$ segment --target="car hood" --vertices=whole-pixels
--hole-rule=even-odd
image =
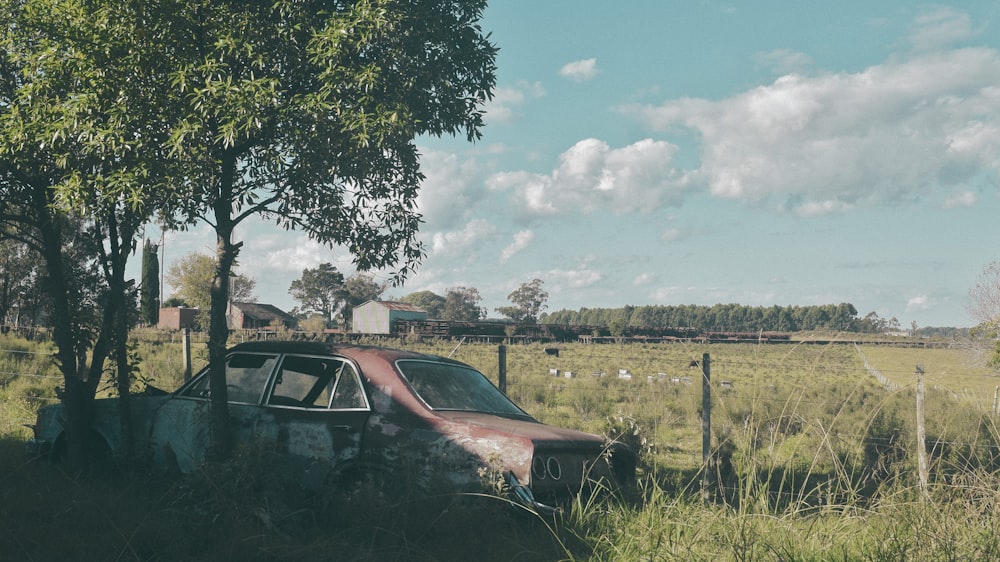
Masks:
[[[547,425],[533,420],[508,418],[484,413],[449,411],[435,411],[439,417],[451,423],[466,425],[478,430],[477,432],[504,434],[529,440],[536,445],[543,445],[549,448],[584,449],[602,449],[606,444],[606,440],[600,436],[575,430]]]

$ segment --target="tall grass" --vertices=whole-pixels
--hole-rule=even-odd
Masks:
[[[0,476],[0,522],[6,524],[0,551],[24,554],[21,558],[172,559],[328,559],[332,553],[351,559],[492,559],[549,560],[1000,560],[1000,431],[984,394],[995,385],[992,373],[957,359],[952,350],[864,350],[869,359],[900,386],[889,392],[867,374],[853,345],[650,344],[616,345],[562,344],[559,357],[547,355],[538,343],[507,348],[508,394],[538,420],[621,438],[642,454],[637,488],[582,496],[568,512],[554,520],[512,509],[500,500],[482,496],[398,497],[387,504],[338,498],[302,498],[274,484],[267,459],[247,452],[234,463],[179,480],[130,479],[116,484],[80,483],[51,468],[27,463],[19,452],[24,436],[14,419],[33,416],[30,399],[16,406],[26,392],[50,395],[53,381],[38,386],[29,377],[11,376],[4,379]],[[913,378],[905,372],[918,362],[935,375],[927,394],[927,444],[931,459],[931,485],[928,495],[917,489]],[[169,390],[181,384],[180,344],[161,336],[139,343],[141,379]],[[392,345],[455,357],[471,364],[498,381],[497,346],[440,341],[392,341]],[[708,352],[712,360],[712,452],[709,464],[701,465],[701,368],[689,366]],[[54,372],[49,356],[11,353],[19,357],[10,372]],[[47,544],[37,521],[65,530],[66,544]],[[710,489],[700,490],[702,470],[710,471]],[[205,360],[195,345],[195,370]],[[618,379],[619,370],[628,370],[631,379]]]

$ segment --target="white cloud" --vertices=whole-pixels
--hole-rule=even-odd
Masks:
[[[431,253],[436,256],[454,256],[472,247],[481,241],[489,239],[495,231],[495,227],[484,219],[475,219],[467,223],[460,231],[439,232],[432,234]]]
[[[589,58],[568,63],[561,68],[559,72],[560,76],[578,82],[583,82],[593,79],[599,71],[597,67],[597,62],[595,58]]]
[[[871,67],[857,74],[832,74],[811,78],[795,75],[782,76],[772,83],[717,101],[688,98],[668,101],[661,105],[626,109],[635,117],[663,132],[683,128],[697,133],[702,144],[700,167],[694,172],[715,196],[757,202],[775,201],[777,207],[809,215],[846,210],[865,200],[886,201],[911,198],[939,186],[955,188],[965,185],[985,168],[1000,169],[1000,87],[996,87],[996,76],[1000,75],[1000,55],[992,49],[964,49]]]
[[[660,237],[661,240],[667,242],[675,241],[681,239],[683,235],[683,233],[680,229],[676,228],[670,228],[662,233]]]
[[[504,264],[512,257],[527,247],[534,238],[535,236],[534,232],[530,230],[523,230],[515,234],[512,243],[509,245],[501,252],[500,263]]]
[[[930,306],[930,298],[926,295],[918,295],[908,299],[906,307],[906,311],[909,312],[917,310],[927,310]]]
[[[777,49],[772,51],[757,53],[754,57],[756,63],[769,69],[776,74],[785,74],[795,72],[800,72],[811,66],[813,62],[811,58],[805,54],[787,49]]]
[[[480,164],[473,160],[462,160],[454,154],[428,149],[422,149],[421,162],[421,170],[425,175],[417,197],[417,207],[429,229],[436,230],[452,229],[465,221],[481,199],[482,178],[485,174]]]
[[[962,207],[972,207],[978,200],[976,193],[969,191],[962,191],[962,192],[951,194],[945,201],[944,206],[948,209]]]
[[[638,275],[633,281],[633,286],[638,286],[647,285],[654,281],[655,277],[652,273],[645,272]]]
[[[684,173],[672,167],[671,162],[678,147],[666,142],[646,139],[616,150],[598,139],[586,139],[579,142],[561,155],[559,167],[547,175],[524,172],[499,173],[491,177],[487,183],[492,189],[513,191],[517,205],[528,215],[550,215],[572,211],[625,213],[654,211],[662,206],[680,204],[689,183]]]
[[[547,283],[551,282],[554,287],[577,289],[585,288],[593,285],[602,280],[603,274],[599,271],[586,267],[569,270],[555,269],[548,271],[545,278]]]
[[[915,50],[922,51],[936,50],[947,47],[976,35],[979,31],[973,30],[970,15],[950,7],[938,7],[925,12],[918,16],[912,24],[910,32],[910,41]]]
[[[529,100],[540,98],[546,95],[544,87],[538,82],[533,83],[521,82],[512,87],[499,87],[495,89],[493,99],[485,106],[486,120],[490,123],[510,122],[518,116],[517,109]]]

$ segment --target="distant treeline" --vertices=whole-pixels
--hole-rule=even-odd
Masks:
[[[562,310],[541,314],[540,324],[607,326],[612,328],[612,332],[621,331],[628,332],[631,328],[649,327],[653,328],[688,327],[704,331],[751,332],[788,332],[818,330],[826,330],[868,333],[882,333],[900,329],[897,319],[884,320],[873,312],[860,319],[853,304],[842,303],[837,305],[756,307],[737,304],[717,304],[712,306],[692,305],[660,305],[626,306],[619,308],[582,308],[578,310]]]

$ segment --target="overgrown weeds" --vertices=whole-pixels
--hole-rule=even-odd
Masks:
[[[619,493],[596,485],[596,493],[582,495],[561,518],[538,517],[490,495],[416,495],[405,487],[392,493],[306,493],[289,488],[274,460],[257,451],[244,451],[232,464],[207,466],[203,473],[177,479],[131,474],[119,481],[79,480],[24,458],[25,422],[59,382],[50,357],[43,352],[8,354],[0,371],[18,373],[1,379],[0,458],[0,553],[13,559],[189,560],[384,560],[983,560],[1000,559],[1000,439],[996,415],[941,378],[928,385],[926,443],[930,459],[930,486],[926,493],[918,487],[913,392],[904,373],[882,368],[903,390],[888,391],[866,374],[852,346],[698,346],[682,343],[665,345],[565,345],[558,359],[545,354],[539,344],[508,347],[508,393],[531,414],[542,421],[608,435],[628,443],[639,455],[640,478],[636,488]],[[180,344],[165,338],[139,344],[144,377],[169,390],[180,383]],[[496,346],[427,342],[413,347],[467,361],[496,380]],[[710,463],[702,466],[700,372],[690,364],[711,350],[713,387]],[[35,344],[4,342],[12,351],[39,351]],[[700,489],[704,470],[710,475],[708,490]],[[934,355],[919,358],[932,372]],[[872,362],[890,352],[867,353]],[[628,371],[632,378],[617,378],[619,370]]]

